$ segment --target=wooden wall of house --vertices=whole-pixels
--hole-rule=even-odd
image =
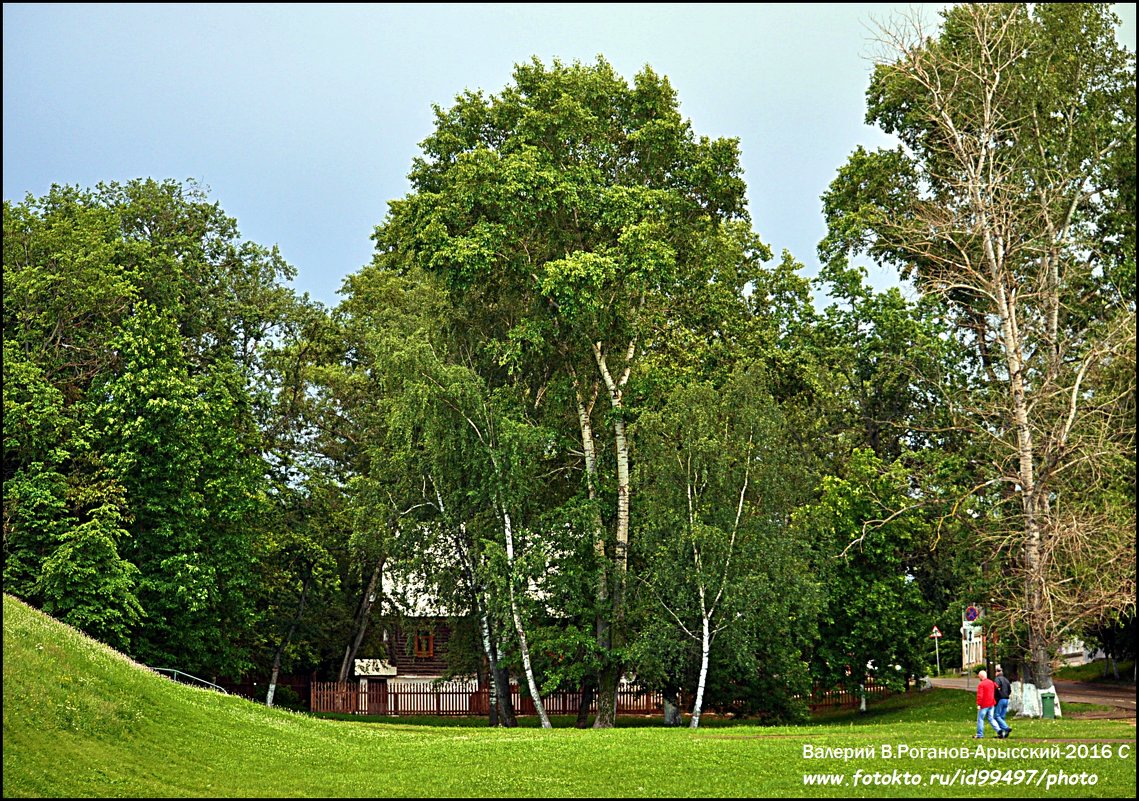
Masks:
[[[414,646],[414,635],[412,631],[396,628],[394,632],[394,642],[390,650],[397,672],[396,678],[415,676],[442,676],[447,670],[446,648],[452,633],[448,624],[443,621],[426,621],[418,629],[425,632],[431,632],[433,636],[433,656],[416,656]]]

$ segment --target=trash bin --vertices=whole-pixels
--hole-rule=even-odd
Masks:
[[[1042,709],[1042,717],[1046,719],[1055,719],[1055,695],[1051,693],[1041,693]]]

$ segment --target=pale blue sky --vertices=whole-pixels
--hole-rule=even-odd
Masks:
[[[513,65],[530,58],[592,61],[600,53],[629,81],[646,63],[669,77],[698,135],[739,137],[755,229],[777,254],[786,248],[814,274],[817,242],[825,233],[819,197],[854,146],[890,144],[883,135],[863,124],[865,91],[873,52],[871,24],[912,8],[933,22],[940,4],[305,4],[53,5],[6,3],[3,8],[3,199],[45,194],[52,183],[79,184],[144,177],[200,180],[238,223],[244,238],[275,245],[299,272],[294,286],[331,305],[344,278],[371,260],[371,229],[384,218],[387,202],[408,192],[406,174],[432,124],[432,104],[448,105],[464,88],[496,93],[509,83]],[[1119,4],[1121,42],[1135,50],[1135,4]],[[882,270],[871,277],[880,287],[893,281]]]

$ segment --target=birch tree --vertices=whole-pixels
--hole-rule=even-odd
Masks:
[[[693,305],[708,288],[735,280],[738,263],[717,264],[710,257],[725,221],[747,221],[737,142],[696,136],[679,113],[675,94],[667,80],[646,67],[629,86],[603,59],[592,65],[544,65],[536,59],[516,67],[512,83],[496,96],[467,91],[449,108],[437,107],[435,125],[411,171],[412,193],[391,205],[388,217],[376,230],[377,256],[397,264],[415,264],[443,278],[483,340],[473,365],[492,388],[509,376],[526,389],[533,408],[541,406],[554,379],[570,382],[576,391],[563,409],[580,442],[582,487],[599,509],[594,530],[596,642],[607,663],[600,676],[597,727],[612,726],[626,636],[625,597],[634,492],[628,427],[630,391],[654,334],[685,294]]]
[[[823,197],[830,232],[819,249],[824,258],[837,264],[860,252],[897,267],[920,291],[940,300],[971,360],[972,383],[967,392],[945,397],[959,426],[970,431],[989,455],[976,466],[974,496],[989,495],[985,502],[959,499],[959,511],[985,509],[986,537],[980,547],[1005,554],[1009,583],[996,599],[1007,607],[1009,623],[1025,626],[1031,679],[1041,689],[1051,686],[1050,651],[1085,622],[1110,611],[1135,608],[1134,499],[1118,491],[1134,483],[1134,227],[1135,59],[1114,40],[1117,20],[1105,4],[961,4],[943,12],[940,28],[933,36],[912,19],[880,30],[884,51],[868,90],[867,120],[901,140],[894,150],[855,151]]]
[[[816,590],[804,575],[806,549],[786,526],[794,499],[793,457],[787,444],[779,411],[755,370],[735,374],[723,388],[705,382],[677,386],[662,411],[645,414],[638,423],[638,469],[643,473],[645,517],[639,586],[678,633],[696,643],[699,654],[690,727],[698,728],[703,710],[714,643],[724,633],[745,643],[743,650],[752,651],[749,637],[758,627],[769,640],[782,640],[788,653],[796,648],[780,619],[811,618]]]
[[[362,400],[353,404],[354,412],[365,425],[358,436],[365,456],[351,484],[358,488],[361,513],[394,517],[396,533],[384,555],[390,558],[389,572],[405,576],[451,614],[474,614],[490,669],[495,713],[491,720],[513,726],[509,684],[500,636],[504,628],[514,633],[528,687],[544,726],[549,726],[530,656],[526,607],[529,578],[519,565],[528,539],[526,495],[534,492],[534,453],[543,449],[542,437],[519,410],[511,385],[492,391],[467,365],[468,345],[455,327],[447,293],[436,280],[414,269],[405,274],[374,264],[349,279],[347,297],[340,309],[350,333],[352,370],[363,389]],[[500,624],[500,595],[506,608],[505,626]]]

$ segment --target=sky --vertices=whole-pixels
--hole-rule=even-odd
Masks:
[[[629,82],[646,64],[668,77],[697,136],[739,138],[753,227],[776,254],[788,249],[811,277],[818,268],[816,246],[825,233],[820,197],[855,146],[891,146],[892,139],[863,123],[867,85],[875,53],[874,26],[913,10],[933,25],[943,4],[154,4],[3,4],[3,198],[15,202],[46,194],[53,183],[82,186],[141,178],[197,180],[237,223],[244,239],[278,247],[298,273],[293,286],[332,306],[344,279],[371,261],[373,228],[384,220],[388,202],[410,191],[406,175],[433,123],[433,105],[448,106],[465,89],[497,93],[510,83],[514,65],[537,56],[543,63],[606,60]],[[1135,4],[1115,4],[1122,20],[1119,41],[1135,51]],[[898,283],[894,273],[870,266],[870,282],[880,288]]]

